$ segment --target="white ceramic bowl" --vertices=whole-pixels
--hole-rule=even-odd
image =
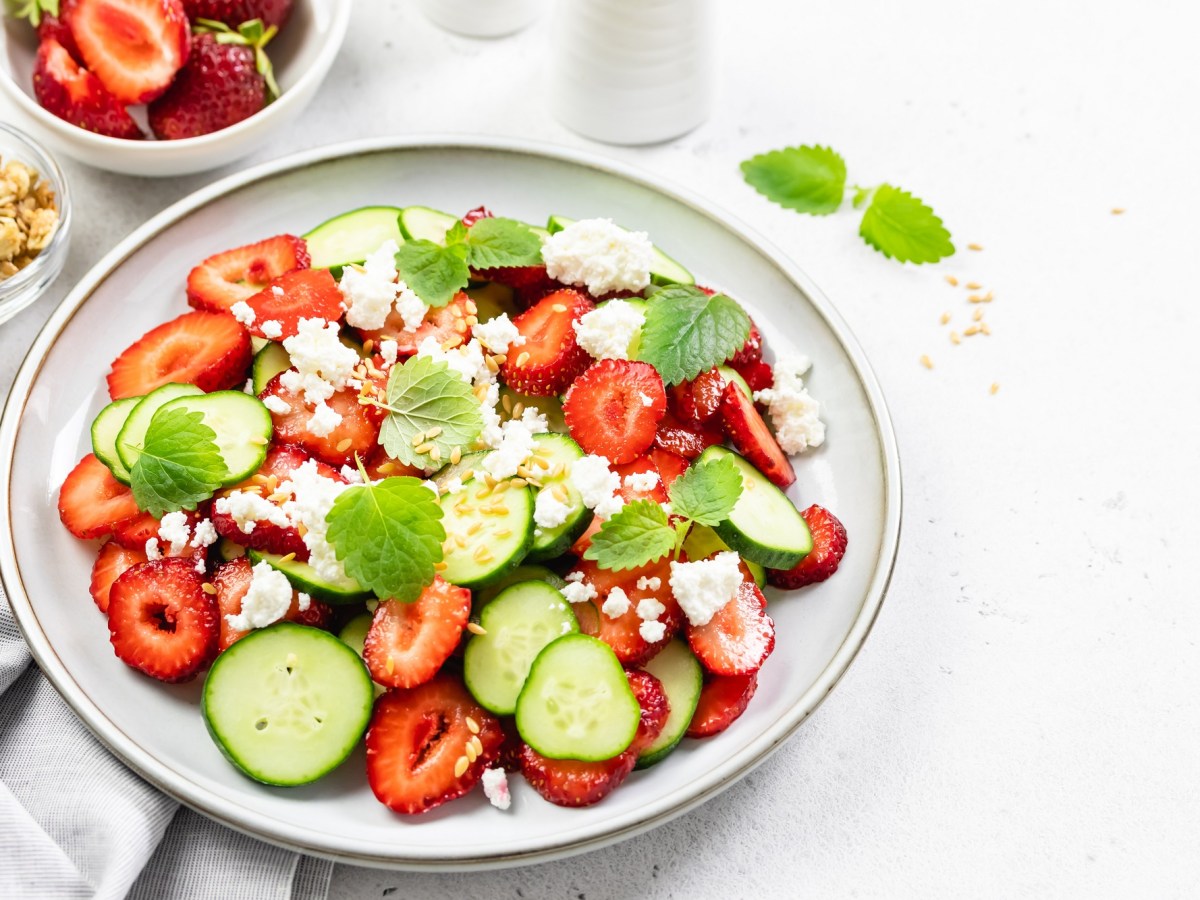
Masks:
[[[213,134],[173,141],[127,140],[98,135],[70,124],[43,109],[33,97],[32,76],[37,46],[35,31],[25,22],[4,17],[0,45],[0,89],[19,110],[22,125],[51,147],[95,167],[140,176],[168,176],[192,173],[215,168],[248,154],[303,111],[326,76],[344,40],[353,0],[297,0],[290,20],[268,47],[282,96],[254,116]]]

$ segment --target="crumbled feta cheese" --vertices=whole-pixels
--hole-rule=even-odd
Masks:
[[[569,583],[578,583],[583,581],[585,576],[582,571],[577,570],[568,573],[563,579]]]
[[[643,311],[633,304],[619,299],[614,299],[581,317],[574,325],[578,345],[597,359],[627,359],[629,344],[643,327],[645,319]]]
[[[640,600],[637,607],[637,613],[638,617],[645,621],[654,621],[659,619],[666,610],[666,606],[658,600],[652,597],[647,597]]]
[[[592,584],[580,580],[578,581],[568,581],[568,584],[561,591],[567,601],[571,603],[576,603],[587,602],[594,599],[597,595],[597,591]]]
[[[624,478],[624,486],[634,491],[645,493],[652,491],[660,482],[660,477],[657,472],[650,471],[644,472],[632,473]]]
[[[643,392],[639,392],[639,396],[642,404],[645,407],[649,407],[653,405],[653,398]]]
[[[669,581],[673,593],[691,624],[698,627],[707,624],[717,612],[732,600],[743,579],[739,564],[739,557],[736,552],[724,551],[709,560],[683,563],[674,561],[670,563],[671,574]]]
[[[343,420],[343,416],[323,401],[315,406],[313,414],[306,425],[308,429],[315,437],[325,437],[334,431]]]
[[[463,480],[459,477],[455,476],[447,481],[443,487],[444,492],[448,495],[456,494],[462,491],[464,487]]]
[[[198,574],[205,574],[207,570],[206,558],[201,554],[197,554],[195,557],[194,571]]]
[[[347,578],[345,571],[335,554],[333,546],[326,539],[326,517],[336,498],[351,485],[322,476],[315,460],[308,460],[292,472],[288,480],[279,485],[279,491],[292,494],[292,498],[283,502],[282,510],[297,526],[303,525],[305,530],[303,539],[310,553],[310,563],[322,579],[335,582],[344,582]]]
[[[298,378],[289,378],[285,386],[290,390],[302,389],[307,403],[315,404],[328,399],[336,391],[346,386],[359,360],[357,352],[341,343],[338,323],[316,318],[304,318],[299,321],[296,334],[284,340],[283,345],[288,352]],[[293,374],[290,370],[284,373],[284,379]]]
[[[616,493],[621,484],[620,476],[610,470],[608,460],[602,456],[590,455],[574,461],[571,466],[570,474],[571,482],[579,493],[584,504],[602,518],[610,518],[620,511],[625,501]]]
[[[629,611],[631,604],[627,594],[621,587],[612,587],[602,606],[602,611],[608,618],[618,618]]]
[[[285,292],[281,286],[277,285],[273,285],[271,288],[273,295],[281,298],[285,296]]]
[[[310,595],[300,591],[297,595],[297,607],[300,612],[305,612],[310,608],[312,600]]]
[[[238,301],[231,306],[229,310],[232,316],[240,323],[247,328],[253,325],[256,318],[256,312],[244,301]]]
[[[348,483],[355,484],[362,484],[363,480],[362,476],[356,468],[350,465],[343,465],[340,470],[340,474]]]
[[[482,461],[482,468],[495,479],[501,480],[515,476],[519,468],[525,464],[537,446],[534,435],[548,431],[548,424],[544,415],[537,408],[529,407],[524,410],[520,419],[513,419],[503,423],[501,427],[501,440],[499,446]]]
[[[166,513],[160,520],[158,534],[160,540],[170,544],[169,555],[176,556],[181,554],[186,547],[191,537],[191,528],[185,513],[178,511]]]
[[[805,390],[802,377],[812,365],[806,356],[797,356],[778,361],[774,367],[774,387],[754,393],[754,399],[767,405],[769,414],[780,446],[787,454],[798,454],[810,447],[818,447],[824,442],[825,426],[819,417],[821,405]]]
[[[257,522],[261,521],[287,528],[291,523],[287,515],[281,507],[269,501],[257,493],[234,490],[227,495],[216,500],[214,504],[215,511],[221,514],[231,516],[242,533],[249,534],[254,530]]]
[[[429,479],[421,480],[421,484],[436,497],[440,496],[440,489],[437,484],[437,483]]]
[[[149,561],[156,561],[162,558],[162,552],[157,538],[151,538],[146,541],[144,549],[144,553]]]
[[[253,567],[250,585],[242,599],[240,613],[226,615],[226,620],[232,629],[243,631],[264,627],[281,619],[287,612],[291,605],[293,590],[287,578],[264,561]]]
[[[496,767],[494,768],[486,768],[483,772],[481,778],[484,793],[492,805],[502,810],[508,810],[511,805],[511,797],[507,779],[507,772],[502,768]]]
[[[475,384],[490,384],[496,378],[487,367],[483,350],[479,342],[473,339],[465,344],[448,350],[443,348],[435,336],[425,337],[417,349],[417,357],[427,357],[444,362],[467,382]]]
[[[370,330],[382,328],[403,286],[396,283],[395,253],[399,250],[396,241],[388,240],[368,256],[362,267],[345,266],[339,285],[347,309],[346,320],[350,326]],[[424,304],[420,312],[424,315]]]
[[[218,535],[213,524],[210,519],[206,518],[197,522],[193,531],[191,546],[198,549],[210,546],[218,540]]]
[[[256,396],[252,379],[247,379],[242,388],[243,393],[253,396]]]
[[[427,305],[403,282],[398,282],[400,290],[395,307],[402,320],[406,331],[414,332],[420,327],[424,320],[428,309]]]
[[[398,344],[396,340],[386,339],[381,341],[378,348],[383,362],[385,366],[390,366],[396,363],[398,356]]]
[[[286,415],[292,411],[291,405],[277,395],[269,395],[262,400],[265,407],[271,412],[280,415]]]
[[[639,627],[639,634],[647,643],[655,643],[663,639],[667,628],[663,622],[656,620],[648,620],[642,622]]]
[[[657,591],[661,590],[661,579],[656,576],[651,577],[643,576],[637,580],[636,587],[638,590]]]
[[[484,424],[476,443],[481,447],[492,449],[498,448],[503,438],[503,424],[498,410],[499,400],[499,385],[493,381],[489,386],[481,404],[480,410]]]
[[[281,323],[276,320],[266,320],[261,324],[260,328],[264,337],[273,340],[279,339],[282,335],[283,331]]]
[[[573,223],[544,241],[542,253],[549,277],[572,285],[585,285],[590,293],[597,296],[620,290],[641,291],[650,284],[650,270],[653,260],[653,246],[645,232],[631,232],[621,228],[608,219],[585,219]]]
[[[572,506],[557,499],[551,490],[544,488],[538,492],[535,503],[534,521],[537,526],[544,529],[550,529],[558,527],[566,522],[573,510]]]
[[[480,323],[472,327],[472,336],[478,340],[485,349],[494,354],[506,354],[511,346],[523,346],[526,342],[526,337],[519,332],[506,313],[501,314],[485,323]]]

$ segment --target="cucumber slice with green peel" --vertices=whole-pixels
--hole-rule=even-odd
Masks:
[[[221,538],[216,545],[216,554],[221,561],[229,561],[246,556],[246,548],[239,544],[226,538]]]
[[[340,267],[354,263],[361,263],[387,241],[392,240],[399,244],[405,242],[399,226],[400,208],[384,206],[371,206],[357,209],[338,215],[320,224],[303,236],[311,259],[311,268],[318,269]]]
[[[529,552],[529,560],[551,559],[562,554],[586,531],[595,514],[584,505],[579,492],[569,477],[572,464],[586,454],[568,435],[547,433],[535,436],[534,459],[546,460],[548,468],[542,468],[535,462],[530,462],[536,472],[546,474],[539,479],[543,486],[536,493],[549,491],[552,497],[570,508],[565,521],[557,526],[546,528],[536,526],[533,544]]]
[[[639,769],[654,765],[670,754],[684,737],[698,704],[703,683],[703,671],[701,665],[684,640],[673,639],[648,662],[642,668],[659,679],[669,703],[669,713],[660,735],[639,755],[636,765]]]
[[[375,693],[366,665],[349,646],[325,631],[292,623],[280,623],[247,634],[219,656],[205,679],[201,708],[208,731],[224,755],[244,774],[267,785],[292,786],[314,782],[340,765],[357,746],[369,723]]]
[[[130,412],[116,437],[116,450],[120,461],[127,471],[131,471],[138,457],[151,421],[158,410],[167,403],[179,398],[202,395],[203,391],[194,384],[168,383],[157,388],[141,398],[140,402]]]
[[[475,609],[479,610],[511,585],[528,581],[537,581],[544,582],[559,591],[566,587],[567,582],[555,572],[543,566],[535,564],[522,564],[513,569],[491,584],[474,593]]]
[[[717,371],[727,383],[731,382],[737,384],[747,397],[753,400],[753,392],[743,376],[733,368],[726,366],[718,366]]]
[[[534,661],[544,647],[561,636],[579,632],[579,627],[572,609],[558,590],[541,580],[520,582],[509,586],[484,607],[480,615],[480,624],[485,633],[474,635],[467,644],[463,662],[464,682],[476,701],[494,713],[508,715],[515,711],[518,698]]]
[[[463,454],[458,463],[449,463],[430,478],[443,490],[451,480],[458,478],[467,482],[473,478],[476,471],[481,471],[480,467],[483,459],[487,457],[491,451],[484,450]]]
[[[280,343],[274,342],[267,342],[263,348],[254,354],[252,365],[252,387],[256,395],[261,394],[266,388],[268,384],[275,376],[291,367],[290,356]]]
[[[557,638],[542,649],[534,661],[516,703],[516,725],[521,738],[540,754],[548,758],[593,761],[610,759],[627,749],[636,735],[641,711],[621,665],[612,649],[597,638],[578,633]]]
[[[447,534],[443,558],[446,568],[440,572],[441,577],[453,584],[470,588],[486,586],[501,577],[524,559],[533,541],[533,493],[528,487],[508,488],[500,491],[490,490],[482,479],[472,479],[464,484],[463,491],[442,496],[440,501],[444,513],[442,524]]]
[[[709,460],[729,456],[743,473],[743,491],[728,518],[714,528],[719,537],[746,560],[755,562],[768,568],[789,569],[798,564],[812,549],[812,538],[807,525],[800,513],[784,493],[744,458],[720,445],[706,449],[696,461],[695,465],[702,465]]]
[[[253,565],[263,561],[283,574],[297,591],[307,593],[313,597],[335,605],[361,602],[374,597],[372,593],[361,586],[356,580],[349,576],[342,580],[333,581],[321,577],[310,563],[293,559],[288,560],[280,555],[249,549],[247,553]]]
[[[118,435],[129,416],[143,397],[131,397],[114,401],[102,409],[93,422],[91,428],[91,440],[94,455],[109,468],[115,479],[121,483],[128,485],[131,479],[129,471],[121,460],[117,448]]]
[[[480,323],[487,322],[503,314],[509,315],[510,319],[515,317],[519,312],[514,299],[515,295],[513,289],[497,282],[487,282],[480,287],[468,288],[465,292],[476,304],[476,317]]]
[[[352,649],[361,659],[364,655],[365,640],[373,621],[373,615],[367,611],[350,619],[342,629],[338,636],[340,640]],[[384,686],[374,683],[374,693],[376,698],[387,690]]]
[[[687,285],[695,285],[694,276],[684,267],[660,249],[654,244],[653,251],[654,258],[650,268],[651,281],[655,284],[662,285],[678,284]],[[561,231],[576,220],[565,216],[551,215],[548,220],[546,229],[550,235]]]
[[[260,337],[256,335],[251,335],[251,345],[252,353],[256,354],[270,342],[268,339]]]
[[[512,412],[519,404],[527,408],[532,407],[537,409],[547,418],[547,427],[550,432],[566,435],[568,431],[560,398],[553,396],[538,396],[522,394],[502,385],[500,392],[500,412],[502,419],[512,418]]]
[[[399,217],[399,226],[405,240],[428,240],[441,245],[444,241],[446,232],[457,222],[461,220],[457,217],[428,207],[418,206],[411,206],[403,208]]]
[[[699,525],[693,525],[690,530],[682,548],[687,558],[692,561],[701,560],[719,552],[727,551],[731,549],[711,527]],[[742,559],[760,589],[766,585],[765,567],[748,559]]]
[[[228,471],[224,485],[234,484],[247,478],[262,466],[273,432],[273,421],[270,412],[258,398],[238,391],[226,390],[175,399],[163,404],[161,411],[179,409],[202,413],[202,422],[214,431],[216,444]]]

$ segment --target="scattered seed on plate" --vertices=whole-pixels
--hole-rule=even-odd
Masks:
[[[960,344],[961,340],[960,336],[957,331],[951,331],[949,337],[951,343],[956,345]]]
[[[974,251],[981,251],[984,249],[982,245],[977,243],[972,243],[968,244],[968,249]]]
[[[933,363],[931,359],[928,355],[922,355],[919,360],[921,364],[927,369],[933,369]]]
[[[951,312],[944,312],[940,318],[940,324],[944,325],[948,324],[951,320]]]
[[[951,275],[945,275],[945,281],[952,286],[958,286],[959,282],[955,276]]]
[[[1125,208],[1119,207],[1115,207],[1111,209],[1111,215],[1121,215],[1125,213]]]
[[[992,395],[996,395],[1000,388],[999,383],[993,382],[989,389],[989,393]]]

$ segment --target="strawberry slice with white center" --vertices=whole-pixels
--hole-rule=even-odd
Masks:
[[[575,323],[596,307],[586,296],[572,289],[564,289],[546,295],[533,306],[513,319],[513,323],[526,342],[510,348],[500,373],[505,383],[516,392],[538,396],[555,396],[565,391],[590,364],[593,358],[577,343]]]
[[[76,126],[100,135],[128,139],[140,139],[144,136],[136,123],[123,106],[92,73],[80,67],[71,54],[58,40],[50,37],[42,40],[38,49],[33,77],[34,95],[40,105],[56,116]]]
[[[706,670],[717,675],[743,675],[757,672],[773,649],[775,640],[774,623],[765,612],[766,600],[753,581],[744,581],[739,587],[734,597],[703,626],[688,625],[686,632],[689,645]]]
[[[464,293],[460,292],[445,306],[437,308],[429,307],[420,325],[414,329],[407,328],[401,314],[394,308],[389,314],[382,328],[370,330],[356,329],[362,340],[371,340],[376,348],[385,340],[396,341],[399,357],[413,356],[422,342],[432,337],[439,346],[466,343],[470,338],[471,328],[477,312],[475,302]]]
[[[74,0],[62,12],[87,67],[118,101],[124,104],[146,103],[160,95],[171,85],[175,75],[187,60],[190,46],[190,27],[180,0]]]
[[[686,732],[687,736],[693,738],[709,737],[724,731],[745,711],[757,688],[757,672],[740,675],[706,675],[697,706]]]
[[[366,736],[367,776],[374,795],[394,812],[410,815],[423,813],[465,794],[477,784],[484,770],[496,760],[505,739],[500,720],[476,704],[459,679],[443,673],[415,688],[390,690],[377,700]]]
[[[260,396],[264,400],[271,395],[277,397],[289,408],[284,412],[271,411],[276,439],[282,443],[296,445],[319,460],[335,467],[352,464],[356,454],[364,458],[377,444],[382,418],[378,408],[360,403],[358,391],[348,388],[335,392],[325,403],[342,418],[327,434],[316,434],[310,425],[317,407],[306,402],[302,394],[294,393],[284,388],[280,374],[270,381]]]
[[[91,596],[102,613],[107,613],[111,586],[122,574],[134,566],[146,562],[147,558],[144,552],[124,548],[120,544],[110,540],[101,547],[92,570],[90,589]]]
[[[60,489],[58,509],[62,522],[75,537],[83,539],[95,539],[111,533],[117,525],[137,517],[141,514],[129,488],[116,480],[107,467],[93,454],[87,454],[68,475]]]
[[[184,558],[170,558],[136,565],[118,577],[110,589],[108,610],[110,637],[116,655],[126,664],[164,682],[179,682],[191,679],[216,656],[219,636],[219,612],[215,597],[203,590],[204,576],[197,572],[192,560]]]
[[[726,432],[739,452],[776,485],[782,489],[792,484],[796,477],[791,463],[753,403],[736,384],[731,383],[726,386],[721,405],[721,415]]]
[[[410,688],[432,679],[457,647],[471,611],[471,595],[469,590],[451,584],[436,576],[433,583],[426,587],[418,599],[410,603],[388,600],[380,603],[364,642],[363,656],[374,681],[387,687]]]
[[[658,426],[666,410],[666,395],[661,377],[650,363],[605,358],[591,366],[572,383],[563,398],[563,414],[572,438],[588,453],[607,457],[614,464],[629,463],[647,451],[654,442]]]
[[[143,395],[166,383],[191,383],[208,392],[240,386],[251,361],[252,353],[249,333],[227,313],[190,312],[162,324],[143,335],[114,361],[107,382],[112,400]]]
[[[253,335],[274,340],[281,340],[296,335],[300,318],[314,318],[331,321],[339,320],[343,312],[341,292],[328,269],[297,269],[275,278],[266,288],[245,301],[255,314],[255,320],[247,327]],[[269,334],[264,329],[264,323],[274,321],[281,327]]]
[[[285,233],[251,244],[227,250],[209,257],[190,271],[187,281],[188,303],[196,309],[219,311],[227,310],[239,301],[246,301],[265,288],[275,279],[293,270],[310,268],[310,258],[305,240]]]

